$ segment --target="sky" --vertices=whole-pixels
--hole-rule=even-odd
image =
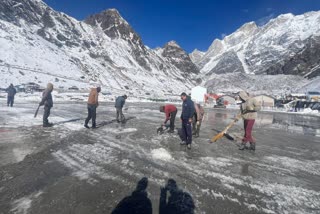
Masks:
[[[195,49],[206,51],[212,43],[214,39],[221,39],[225,36],[231,34],[244,24],[251,21],[255,21],[260,26],[266,23],[271,19],[276,17],[281,14],[290,13],[297,15],[307,12],[320,10],[320,0],[192,0],[94,0],[42,0],[54,9],[65,13],[79,20],[83,20],[90,15],[95,14],[107,9],[114,8],[118,10],[123,18],[128,21],[135,31],[141,36],[143,43],[151,48],[162,47],[169,41],[174,40],[184,49],[190,53]]]

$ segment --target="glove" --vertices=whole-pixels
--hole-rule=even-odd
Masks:
[[[196,125],[197,124],[198,127],[200,125],[200,121],[197,121]]]

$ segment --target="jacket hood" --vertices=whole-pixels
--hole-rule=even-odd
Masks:
[[[243,100],[245,101],[249,99],[249,98],[248,94],[244,91],[240,91],[242,92],[239,92],[239,97]]]

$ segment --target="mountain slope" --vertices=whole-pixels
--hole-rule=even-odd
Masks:
[[[296,16],[289,14],[285,14],[269,21],[266,25],[259,27],[253,22],[245,24],[235,32],[230,35],[226,36],[223,40],[215,39],[205,54],[194,62],[200,69],[199,79],[201,79],[202,83],[213,91],[236,91],[242,88],[242,90],[261,91],[265,90],[271,93],[291,92],[299,89],[299,87],[310,88],[317,88],[316,84],[320,85],[312,80],[308,81],[303,78],[312,78],[320,76],[320,54],[319,50],[320,42],[320,11],[318,12],[311,12]],[[309,82],[312,86],[308,87]],[[278,74],[285,74],[286,76]]]
[[[78,21],[64,14],[55,11],[40,0],[4,0],[0,6],[0,45],[5,51],[0,54],[0,66],[1,75],[5,78],[0,79],[2,86],[10,83],[19,84],[29,81],[44,84],[48,81],[54,81],[56,86],[65,87],[77,85],[86,89],[90,85],[102,85],[105,90],[120,93],[128,92],[137,95],[143,95],[147,92],[157,96],[162,96],[168,93],[178,93],[193,86],[192,79],[196,74],[185,75],[189,67],[175,67],[168,58],[159,56],[156,52],[144,46],[140,37],[122,17],[116,9],[107,10],[89,17],[83,22]],[[20,68],[24,68],[23,73]]]
[[[200,59],[204,56],[205,52],[200,51],[196,49],[191,53],[190,52],[189,56],[192,62],[196,64]]]
[[[313,50],[318,48],[310,44],[310,42],[317,45],[319,43],[320,29],[320,12],[310,12],[305,14],[296,16],[289,14],[281,15],[265,25],[261,27],[257,27],[254,22],[247,23],[240,28],[234,33],[226,37],[222,40],[215,40],[203,57],[196,62],[200,67],[201,73],[208,75],[215,73],[229,73],[241,71],[246,73],[259,74],[291,74],[304,76],[308,72],[307,77],[313,77],[318,75],[318,72],[315,73],[311,72],[314,63],[320,56],[318,52]],[[304,66],[303,72],[299,67],[299,63],[292,63],[292,61],[299,61],[298,58],[311,66]],[[228,64],[230,67],[221,72],[220,64]],[[230,57],[234,61],[234,65],[230,65]],[[313,53],[311,57],[310,53]]]

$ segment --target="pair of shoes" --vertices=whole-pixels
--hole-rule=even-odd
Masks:
[[[191,144],[188,144],[187,147],[189,149],[191,149]]]
[[[86,124],[84,124],[84,127],[88,129],[91,128]]]
[[[255,143],[250,142],[250,146],[249,149],[255,151]]]
[[[183,141],[179,144],[182,145],[186,145],[186,143],[187,142]]]
[[[244,150],[246,147],[246,142],[242,142],[239,148],[239,150]]]

